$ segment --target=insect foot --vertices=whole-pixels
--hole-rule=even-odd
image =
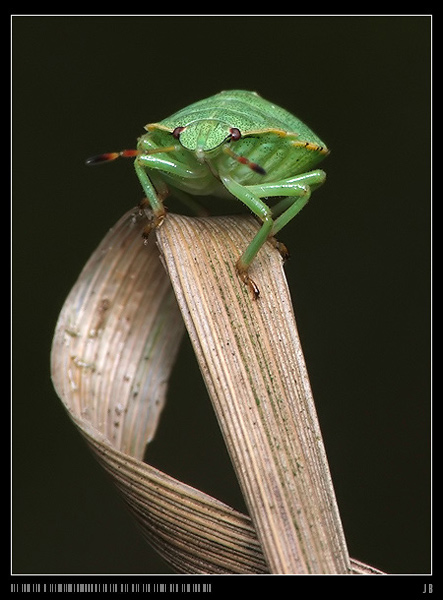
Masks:
[[[151,232],[155,229],[160,227],[163,223],[166,216],[166,210],[158,215],[153,215],[152,219],[149,219],[146,225],[143,230],[142,235],[145,240],[147,240]]]
[[[252,294],[253,299],[256,300],[260,297],[260,291],[258,287],[251,277],[249,276],[246,268],[243,266],[239,260],[236,265],[237,274],[243,283],[247,285]]]
[[[290,258],[290,254],[288,249],[287,249],[286,245],[281,242],[280,242],[274,237],[270,237],[269,240],[273,247],[277,249],[277,250],[280,254],[284,262]]]

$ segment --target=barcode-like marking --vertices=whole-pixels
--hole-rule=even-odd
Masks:
[[[211,593],[212,583],[11,583],[11,592],[17,592],[24,593],[28,592],[35,593],[92,593],[96,592],[103,593]]]

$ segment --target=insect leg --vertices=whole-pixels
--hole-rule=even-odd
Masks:
[[[321,185],[325,182],[326,174],[321,170],[317,170],[298,175],[294,177],[276,182],[250,186],[246,186],[248,190],[260,197],[284,196],[272,209],[272,215],[274,219],[271,235],[275,235],[279,231],[291,220],[293,219],[308,202],[312,191]]]
[[[309,200],[311,195],[311,190],[309,186],[304,187],[299,187],[297,188],[295,196],[291,198],[292,202],[277,218],[274,223],[271,233],[272,237],[277,233],[291,220],[299,213]]]
[[[294,179],[288,181],[294,186],[292,191],[286,190],[286,194],[294,199],[292,203],[286,204],[282,201],[276,204],[274,217],[277,216],[272,229],[271,236],[277,233],[299,213],[309,200],[313,190],[322,185],[326,177],[323,170],[318,170],[303,174],[297,177],[297,181],[295,184]]]
[[[279,202],[272,206],[273,225],[268,237],[269,242],[278,250],[284,261],[288,259],[290,254],[286,246],[275,238],[276,233],[288,223],[307,203],[311,195],[311,191],[309,186],[296,185],[286,186],[286,184],[279,186],[272,184],[271,189],[267,190],[265,186],[261,186],[259,192],[267,196],[286,194]]]
[[[244,186],[227,177],[222,177],[223,183],[232,194],[243,203],[256,215],[263,221],[263,224],[236,264],[236,270],[241,280],[247,285],[253,294],[254,298],[258,298],[260,292],[258,287],[249,275],[248,270],[253,260],[262,246],[267,240],[271,233],[274,222],[272,218],[271,210],[258,196],[251,192]]]
[[[159,196],[146,171],[136,158],[135,163],[135,169],[143,189],[146,197],[146,201],[149,205],[154,213],[154,217],[151,223],[148,224],[144,231],[144,235],[146,238],[152,229],[161,225],[166,215],[166,211],[163,202],[163,198]]]
[[[289,221],[296,216],[309,200],[312,190],[321,185],[325,179],[325,173],[319,169],[276,182],[257,185],[243,186],[228,177],[222,177],[223,182],[229,191],[242,202],[256,215],[263,221],[263,225],[238,261],[236,267],[241,280],[249,286],[256,298],[259,294],[259,290],[256,284],[248,275],[248,269],[263,244],[270,238],[273,244],[280,252],[283,258],[287,258],[289,254],[285,246],[273,238]],[[283,196],[273,210],[261,200],[262,197]]]

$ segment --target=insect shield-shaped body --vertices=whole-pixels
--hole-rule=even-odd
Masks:
[[[325,181],[325,172],[313,169],[329,152],[323,142],[302,122],[287,111],[267,101],[254,92],[234,90],[223,92],[192,104],[160,122],[148,124],[145,128],[148,132],[139,139],[137,149],[105,154],[89,159],[88,164],[112,160],[120,156],[135,157],[135,168],[154,217],[151,227],[161,225],[166,213],[163,202],[170,188],[194,195],[213,195],[223,197],[228,192],[247,206],[263,222],[260,228],[235,265],[242,281],[249,286],[255,298],[259,297],[259,288],[248,274],[248,269],[262,245],[271,238],[284,257],[287,253],[284,246],[275,241],[274,237],[308,202],[312,191]],[[273,197],[279,198],[271,207],[262,200]]]

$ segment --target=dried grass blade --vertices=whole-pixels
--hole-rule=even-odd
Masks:
[[[65,302],[56,327],[51,356],[51,373],[55,387],[66,408],[100,462],[118,487],[140,526],[147,540],[180,573],[268,573],[269,569],[250,517],[142,462],[145,446],[154,435],[165,397],[167,382],[181,336],[185,328],[168,278],[160,262],[154,236],[146,246],[140,239],[145,220],[135,208],[125,215],[107,235],[87,263]],[[378,571],[352,560],[353,573]],[[189,222],[192,228],[199,222]]]
[[[192,219],[171,214],[157,233],[158,241],[235,469],[271,572],[276,573],[349,573],[351,568],[303,355],[280,256],[270,244],[263,248],[254,262],[251,274],[260,287],[261,295],[258,301],[252,300],[246,287],[239,282],[234,266],[240,251],[255,234],[257,225],[253,218],[229,217]]]

